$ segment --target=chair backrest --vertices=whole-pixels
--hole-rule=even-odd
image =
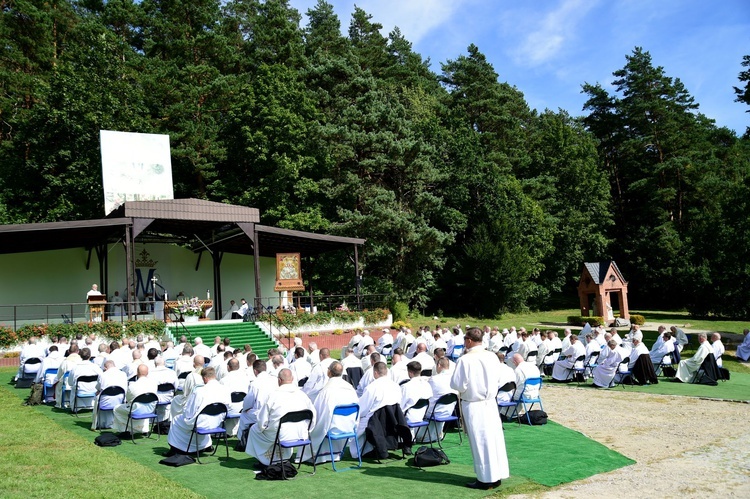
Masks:
[[[217,402],[206,405],[199,414],[200,415],[213,416],[217,416],[222,414],[226,414],[228,410],[226,404]],[[197,417],[196,422],[197,424]]]
[[[110,396],[123,395],[125,394],[125,390],[123,387],[119,386],[110,386],[101,391],[100,396]]]
[[[399,382],[399,386],[401,386],[409,382],[411,380],[409,379],[405,379]]]
[[[160,383],[159,385],[158,383],[157,391],[162,393],[169,392],[174,392],[175,390],[175,385],[171,383]]]
[[[298,387],[303,387],[306,383],[308,381],[309,377],[305,377],[299,380],[298,381]],[[348,378],[347,379],[348,381]]]
[[[588,365],[591,365],[597,362],[598,358],[600,354],[600,351],[595,351],[591,353],[588,360]]]
[[[528,361],[531,359],[535,359],[537,356],[539,351],[535,350],[530,352],[527,355],[526,361]]]
[[[423,376],[430,377],[432,374],[432,370],[430,369],[424,369],[426,370],[422,370],[420,374]]]
[[[418,401],[412,406],[405,411],[403,412],[407,413],[411,410],[413,409],[418,410],[416,409],[421,409],[427,407],[429,404],[429,399],[425,398],[421,398],[423,399],[416,400]]]
[[[458,402],[458,398],[457,394],[453,393],[448,393],[443,395],[435,402],[435,406],[442,405],[447,405]]]
[[[353,414],[359,414],[359,405],[355,403],[352,404],[340,405],[335,406],[332,415],[335,416],[341,416],[345,417],[349,416]]]
[[[231,393],[231,399],[232,403],[236,403],[243,402],[247,394],[244,392],[238,391],[236,391]]]
[[[515,390],[516,388],[516,384],[514,381],[510,381],[501,386],[498,391],[501,392],[510,392]]]
[[[59,373],[58,372],[58,368],[49,368],[45,370],[44,374],[44,378],[46,381],[47,376],[48,376]]]
[[[618,371],[622,372],[628,370],[628,366],[630,361],[630,357],[628,356],[623,359],[620,363],[618,367]]]
[[[35,357],[27,359],[24,363],[24,365],[30,365],[39,364],[43,361],[39,358]]]
[[[582,355],[578,357],[575,362],[581,362],[585,360],[585,355]]]
[[[147,404],[154,403],[158,401],[158,397],[155,393],[151,392],[147,392],[137,396],[132,400],[131,406],[137,403],[142,404]]]
[[[78,385],[82,383],[87,383],[96,382],[98,379],[98,375],[89,375],[87,376],[79,376],[76,380],[76,390],[78,390]]]
[[[352,404],[340,405],[335,406],[333,411],[327,432],[335,427],[342,432],[352,432],[356,430],[359,418],[359,405],[355,403]]]
[[[311,410],[305,409],[307,410],[293,411],[289,412],[282,416],[279,423],[279,429],[282,424],[287,423],[294,423],[303,421],[308,420],[312,424],[313,414]]]
[[[191,371],[186,371],[181,373],[178,375],[178,379],[185,379],[189,376],[190,372]]]

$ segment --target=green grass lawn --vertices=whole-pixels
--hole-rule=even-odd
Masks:
[[[231,449],[229,461],[224,457],[225,449],[221,446],[216,457],[206,458],[207,464],[172,468],[157,464],[168,447],[164,436],[160,440],[140,438],[137,446],[128,441],[115,448],[99,448],[92,443],[98,432],[89,431],[91,412],[83,412],[78,419],[66,411],[59,411],[47,406],[25,407],[20,403],[29,390],[17,390],[9,384],[14,368],[0,368],[0,424],[3,430],[0,434],[0,497],[141,497],[148,494],[163,497],[301,497],[309,498],[354,495],[363,498],[378,498],[387,495],[439,498],[484,497],[489,493],[464,488],[464,483],[475,479],[471,455],[467,441],[459,446],[456,432],[449,432],[444,443],[448,455],[452,461],[450,465],[420,470],[410,465],[410,461],[393,458],[378,464],[366,461],[362,469],[333,473],[330,464],[319,466],[316,475],[310,476],[313,467],[304,465],[299,478],[288,482],[267,482],[254,480],[251,457]],[[514,422],[504,426],[511,474],[494,496],[541,493],[556,485],[629,465],[633,461],[578,433],[552,422],[544,427],[517,426]],[[560,465],[553,470],[538,463],[552,456]],[[538,443],[529,447],[530,440]]]

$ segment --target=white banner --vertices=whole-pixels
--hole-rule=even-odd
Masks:
[[[100,136],[105,216],[126,201],[141,200],[174,199],[169,138],[167,135],[148,134],[100,130]]]

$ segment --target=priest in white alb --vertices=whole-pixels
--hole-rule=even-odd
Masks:
[[[676,378],[685,383],[690,383],[698,370],[707,356],[714,353],[714,351],[709,341],[708,341],[706,333],[699,333],[698,336],[699,348],[693,357],[681,361],[677,369]]]
[[[330,449],[325,436],[332,428],[342,432],[348,432],[356,429],[357,421],[355,413],[347,417],[338,415],[334,419],[333,412],[335,407],[344,405],[355,404],[359,402],[355,389],[346,381],[342,378],[343,372],[343,366],[339,361],[334,361],[329,365],[327,373],[328,380],[316,397],[314,404],[317,421],[310,435],[314,450],[317,452],[319,447],[323,444],[320,456],[316,462],[318,464],[331,461]],[[332,446],[336,462],[340,460],[340,454],[344,448],[345,440],[333,440]],[[313,461],[311,456],[309,461]]]
[[[597,388],[609,388],[617,372],[619,366],[623,359],[623,352],[614,339],[610,339],[607,344],[609,351],[592,371],[593,375],[593,386]]]
[[[500,377],[499,361],[496,355],[482,348],[482,331],[477,328],[470,328],[465,335],[466,352],[459,359],[451,381],[451,387],[459,393],[466,433],[470,444],[477,480],[466,484],[470,488],[487,490],[500,486],[501,480],[509,477],[509,467],[502,426],[496,402],[496,396],[499,388],[498,381]]]
[[[372,366],[374,379],[365,389],[359,400],[360,410],[360,417],[357,429],[357,433],[360,447],[364,447],[363,454],[365,454],[372,449],[371,445],[365,443],[365,433],[369,420],[375,411],[383,407],[401,403],[401,392],[399,386],[395,382],[391,380],[388,374],[388,370],[384,362],[378,362]],[[352,457],[358,457],[360,449],[356,447],[353,441],[350,441],[349,447]]]

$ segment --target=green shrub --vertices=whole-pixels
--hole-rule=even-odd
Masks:
[[[392,304],[391,308],[391,312],[393,316],[393,321],[404,321],[408,318],[409,310],[408,304],[403,302],[396,301]]]
[[[400,320],[398,321],[394,321],[391,326],[392,329],[400,329],[401,327],[405,327],[409,329],[411,329],[411,324]]]
[[[567,324],[574,326],[584,326],[588,322],[592,327],[596,327],[600,325],[607,325],[603,317],[599,316],[567,316]]]
[[[630,316],[630,320],[631,324],[644,325],[645,323],[645,317],[642,315],[635,314],[631,314]]]
[[[283,313],[271,316],[273,322],[277,323],[289,329],[294,329],[303,326],[324,326],[329,324],[332,320],[345,323],[350,322],[355,322],[362,316],[366,325],[372,325],[386,320],[388,316],[388,310],[382,309],[366,310],[361,312],[343,311],[319,312],[315,314],[297,314]]]

